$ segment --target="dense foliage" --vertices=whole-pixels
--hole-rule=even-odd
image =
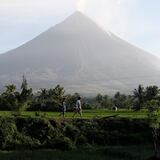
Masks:
[[[68,111],[72,111],[75,106],[76,99],[80,96],[78,93],[73,94],[73,95],[65,93],[65,89],[62,86],[58,85],[50,89],[42,88],[38,91],[33,93],[31,88],[28,87],[28,84],[26,79],[24,75],[23,78],[20,90],[17,90],[17,87],[13,84],[5,86],[6,89],[0,94],[0,110],[4,110],[21,111],[25,110],[34,111],[59,111],[62,100],[65,96],[66,100],[67,108]],[[96,97],[85,98],[87,97],[82,97],[82,103],[83,109],[102,108],[113,109],[114,107],[121,108],[137,110],[139,110],[143,108],[148,108],[148,102],[153,100],[157,100],[159,104],[160,100],[160,91],[158,87],[156,86],[147,86],[146,88],[141,85],[139,85],[137,89],[134,89],[131,95],[121,94],[123,93],[118,92],[113,96],[99,94],[98,93]]]
[[[48,120],[41,118],[24,118],[19,117],[15,118],[0,118],[0,150],[6,149],[10,150],[17,149],[29,149],[50,148],[55,149],[68,150],[79,147],[84,146],[92,146],[99,145],[97,146],[112,145],[144,145],[151,144],[152,140],[152,137],[147,121],[142,119],[132,120],[134,119],[120,118],[105,118],[88,120],[86,119],[75,119],[67,121]]]

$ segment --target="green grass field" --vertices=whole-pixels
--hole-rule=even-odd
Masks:
[[[25,151],[10,151],[12,152],[4,151],[0,151],[0,160],[144,160],[148,158],[153,155],[153,149],[149,146],[106,146],[108,147],[98,148],[91,148],[75,150],[65,152],[53,150],[45,150]]]
[[[116,112],[110,110],[102,109],[93,109],[89,110],[83,110],[83,118],[98,118],[110,116],[115,116],[115,115],[119,117],[137,118],[146,118],[147,116],[147,111],[145,110],[140,111],[136,112],[134,111],[121,109]],[[20,114],[25,117],[36,117],[40,116],[45,117],[50,119],[51,118],[62,118],[58,115],[61,113],[57,112],[30,112],[25,111]],[[14,112],[8,111],[0,111],[0,116],[4,116],[8,117],[13,116]],[[73,112],[66,112],[65,117],[66,118],[72,118],[73,114]],[[79,117],[78,113],[74,118]],[[36,113],[37,113],[39,114],[37,115]]]

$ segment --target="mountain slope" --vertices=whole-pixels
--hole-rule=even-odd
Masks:
[[[93,93],[101,92],[110,93],[119,90],[125,92],[129,91],[141,83],[145,85],[156,84],[160,84],[158,77],[160,74],[160,60],[152,55],[140,49],[135,47],[111,33],[108,33],[103,30],[91,20],[87,17],[79,12],[76,12],[61,23],[44,32],[37,37],[25,44],[0,56],[0,79],[1,85],[7,83],[12,82],[17,83],[21,80],[22,74],[26,75],[32,87],[36,88],[47,87],[59,83],[66,87],[70,92]]]

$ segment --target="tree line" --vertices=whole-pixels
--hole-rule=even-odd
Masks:
[[[33,93],[33,89],[28,86],[27,80],[25,76],[23,76],[23,77],[20,90],[17,89],[16,85],[12,84],[5,86],[5,90],[4,91],[0,93],[0,110],[13,110],[11,111],[18,110],[41,111],[58,111],[62,100],[64,97],[66,98],[67,110],[71,110],[74,108],[76,99],[80,96],[78,93],[70,94],[66,94],[65,90],[63,86],[57,85],[53,88],[48,88],[50,89],[42,88],[38,90],[40,91],[34,92]],[[154,85],[152,86],[143,87],[142,85],[139,85],[138,88],[134,89],[132,93],[132,94],[129,95],[118,92],[113,96],[98,94],[94,97],[90,98],[86,97],[82,97],[82,105],[84,109],[90,109],[95,108],[99,109],[103,108],[112,109],[115,105],[118,109],[119,108],[131,109],[136,111],[150,106],[149,104],[151,101],[159,105],[160,101],[160,91],[159,87]]]
[[[149,103],[153,102],[153,101],[157,103],[158,106],[160,102],[160,91],[159,87],[154,85],[152,86],[143,87],[142,85],[139,85],[138,88],[134,89],[130,95],[122,94],[119,92],[118,92],[112,97],[110,97],[107,95],[98,94],[96,97],[97,106],[99,106],[99,108],[110,108],[114,106],[116,106],[119,108],[132,109],[136,111],[140,110],[144,108],[147,108],[148,110]]]

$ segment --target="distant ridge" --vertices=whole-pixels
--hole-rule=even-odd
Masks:
[[[61,84],[66,88],[68,92],[79,92],[85,94],[108,93],[113,93],[117,91],[126,92],[130,91],[139,84],[150,85],[160,85],[160,60],[156,57],[136,47],[121,39],[112,33],[110,32],[106,32],[102,29],[92,20],[80,12],[76,12],[63,21],[63,22],[52,27],[35,38],[23,45],[0,56],[0,85],[1,87],[9,83],[14,83],[19,84],[21,80],[22,75],[25,74],[31,86],[35,89],[54,86],[57,84]]]

